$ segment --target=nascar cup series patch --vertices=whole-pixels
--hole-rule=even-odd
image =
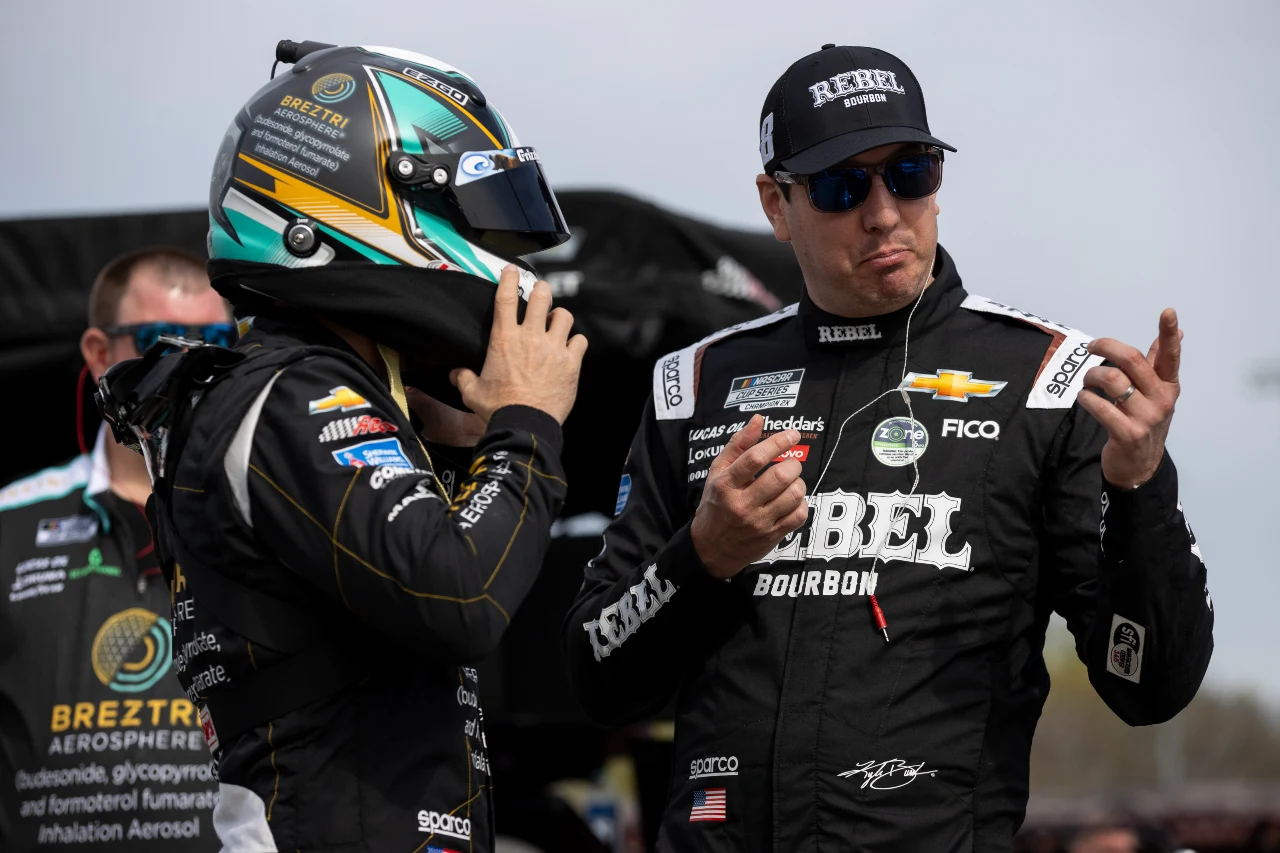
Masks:
[[[724,408],[737,408],[743,412],[755,411],[783,407],[795,407],[804,374],[804,369],[795,369],[735,378],[732,383]]]

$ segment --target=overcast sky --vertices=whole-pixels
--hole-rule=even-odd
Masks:
[[[785,2],[668,0],[461,4],[319,0],[302,3],[15,0],[6,4],[0,42],[0,217],[201,207],[216,146],[236,109],[267,79],[277,39],[399,46],[446,60],[468,72],[541,157],[556,187],[616,187],[715,222],[762,228],[755,188],[758,116],[765,93],[790,62],[828,42],[880,46],[908,62],[924,87],[933,134],[955,146],[941,194],[941,241],[953,255],[968,289],[1099,335],[1117,336],[1146,350],[1162,306],[1177,306],[1186,334],[1182,394],[1169,443],[1180,468],[1182,499],[1206,557],[1217,615],[1217,646],[1209,678],[1218,684],[1253,687],[1280,703],[1280,561],[1266,539],[1280,524],[1275,481],[1280,470],[1280,386],[1266,393],[1254,373],[1262,363],[1280,364],[1275,328],[1280,305],[1270,261],[1277,234],[1280,2],[1214,3]]]

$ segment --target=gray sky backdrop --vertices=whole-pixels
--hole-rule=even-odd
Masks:
[[[1206,555],[1217,615],[1217,646],[1209,678],[1218,685],[1254,688],[1280,703],[1280,562],[1267,537],[1280,531],[1280,387],[1266,393],[1253,375],[1260,362],[1280,366],[1279,305],[1273,264],[1280,171],[1274,149],[1280,126],[1280,2],[834,2],[746,0],[716,3],[688,0],[444,3],[318,0],[308,2],[9,0],[0,30],[0,218],[202,206],[215,149],[235,110],[266,80],[278,38],[395,46],[439,57],[470,73],[528,143],[537,147],[556,187],[615,187],[720,223],[763,228],[754,185],[759,111],[767,89],[790,62],[828,42],[877,45],[911,65],[925,89],[933,133],[954,145],[941,195],[941,235],[969,289],[1099,335],[1116,336],[1146,350],[1163,306],[1177,306],[1185,330],[1184,389],[1169,441],[1181,473],[1183,501]]]

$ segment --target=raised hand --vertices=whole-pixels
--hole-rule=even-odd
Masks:
[[[1102,472],[1108,483],[1123,488],[1135,488],[1153,477],[1160,464],[1180,388],[1178,378],[1183,333],[1179,328],[1175,309],[1167,308],[1161,313],[1158,335],[1145,357],[1139,350],[1114,339],[1104,338],[1091,341],[1089,351],[1102,356],[1117,366],[1094,366],[1084,377],[1085,386],[1102,390],[1106,398],[1090,393],[1080,393],[1077,402],[1107,430],[1109,438],[1101,455]]]
[[[507,405],[525,405],[547,412],[562,424],[574,405],[583,356],[587,347],[586,338],[580,334],[569,337],[573,321],[572,315],[562,307],[551,310],[551,289],[546,282],[538,281],[530,294],[523,324],[517,318],[519,274],[515,267],[509,264],[501,275],[495,299],[494,320],[486,358],[480,374],[465,368],[452,370],[450,380],[459,389],[464,403],[487,423],[494,411]]]
[[[802,466],[798,460],[788,459],[774,465],[762,474],[762,469],[800,440],[800,433],[788,429],[761,441],[763,418],[755,414],[744,428],[735,433],[710,466],[701,501],[692,522],[690,532],[695,551],[711,575],[719,579],[732,578],[748,565],[765,556],[786,536],[803,525],[807,518],[806,485],[800,477]]]

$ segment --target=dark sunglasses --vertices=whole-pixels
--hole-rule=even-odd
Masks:
[[[813,208],[823,212],[845,212],[860,206],[869,195],[873,176],[880,175],[888,190],[898,199],[911,200],[923,198],[935,193],[941,185],[943,156],[940,150],[910,154],[877,166],[831,168],[812,175],[800,175],[792,172],[778,171],[772,175],[780,183],[806,186]]]
[[[104,333],[111,337],[119,337],[132,336],[139,354],[143,354],[162,337],[198,340],[215,346],[232,347],[238,339],[235,323],[216,323],[197,325],[191,325],[163,322],[141,323],[109,326],[103,329]],[[171,346],[172,351],[178,349]]]

